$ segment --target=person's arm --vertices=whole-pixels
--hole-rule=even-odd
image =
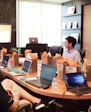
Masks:
[[[20,96],[18,92],[12,92],[12,96],[14,97],[12,97],[14,102],[13,103],[9,108],[10,111],[12,112],[16,112],[17,109],[19,105],[19,100],[20,102],[19,98],[20,100]],[[11,93],[10,92],[10,94],[11,94]]]
[[[17,107],[18,109],[20,96],[18,93],[13,92],[9,89],[5,90],[0,82],[0,109],[2,112],[10,110],[8,111],[12,112],[16,112]]]
[[[33,103],[40,102],[41,99],[34,96],[29,93],[24,89],[13,81],[9,79],[4,79],[2,82],[3,87],[6,91],[9,90],[15,92],[19,92],[20,96],[21,99],[25,99]]]

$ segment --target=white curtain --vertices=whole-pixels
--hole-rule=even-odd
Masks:
[[[50,4],[38,2],[32,2],[28,0],[29,1],[23,0],[17,0],[17,6],[16,4],[17,12],[17,16],[16,14],[17,19],[17,23],[16,27],[17,33],[17,47],[25,47],[27,42],[28,44],[29,42],[29,37],[38,37],[38,42],[41,43],[48,43],[48,46],[56,45],[60,45],[61,43],[61,5],[54,4]]]

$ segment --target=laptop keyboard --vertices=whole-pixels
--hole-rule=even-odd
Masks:
[[[15,71],[15,73],[25,75],[25,73],[21,70],[19,71]]]
[[[81,88],[69,89],[69,91],[75,93],[77,95],[81,95],[91,93],[91,88],[89,87],[81,87]]]
[[[41,84],[45,84],[49,82],[46,82],[46,81],[42,79],[43,80],[40,79],[38,80],[31,80],[27,81],[28,83],[31,82],[29,83],[34,82],[35,83],[36,82],[41,85]]]
[[[31,80],[25,81],[28,83],[40,88],[44,88],[45,89],[49,87],[50,85],[49,81],[46,81],[42,79],[43,80],[38,79],[36,80]]]

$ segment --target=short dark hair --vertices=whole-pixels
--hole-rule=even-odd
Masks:
[[[73,48],[74,47],[76,43],[76,39],[74,37],[70,36],[69,36],[65,38],[67,39],[66,40],[70,43],[72,43]]]

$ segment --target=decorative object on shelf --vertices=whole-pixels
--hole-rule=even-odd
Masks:
[[[78,28],[78,21],[73,21],[72,26],[73,29]]]
[[[67,24],[67,29],[73,28],[72,27],[72,22],[70,20]]]
[[[67,10],[67,14],[74,14],[76,11],[76,6],[70,6],[72,7],[68,7]]]
[[[63,3],[62,6],[62,19],[61,34],[61,44],[64,48],[65,50],[64,42],[65,44],[65,39],[67,36],[71,36],[71,35],[75,37],[77,41],[75,47],[77,50],[80,50],[82,46],[82,41],[81,43],[82,39],[82,20],[81,22],[82,18],[82,6],[77,6],[79,5],[74,2],[71,1],[67,3]],[[64,22],[65,24],[66,22],[66,28],[65,26]]]
[[[66,29],[67,25],[66,22],[63,22],[62,25],[62,29]]]

